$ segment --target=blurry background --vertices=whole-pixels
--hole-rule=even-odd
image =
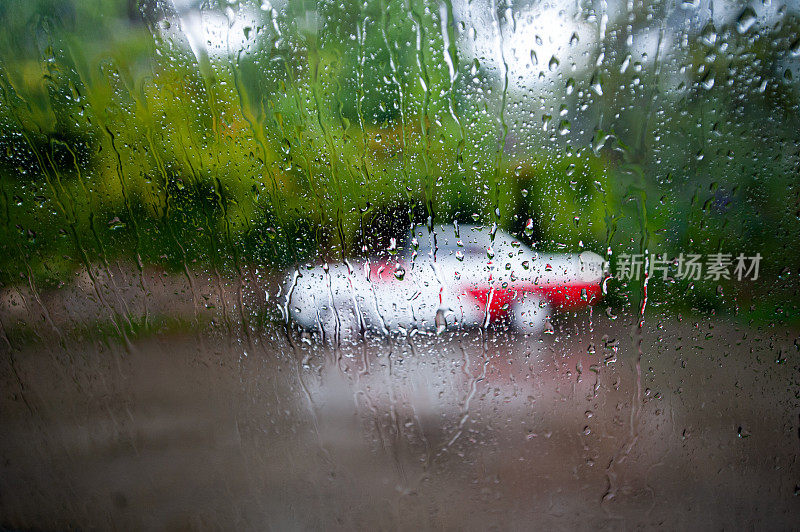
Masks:
[[[363,234],[388,213],[408,212],[410,220],[433,227],[458,220],[500,225],[543,249],[592,249],[614,260],[622,253],[762,253],[761,278],[757,283],[652,282],[652,301],[707,312],[735,313],[757,320],[795,320],[800,227],[798,75],[800,20],[796,2],[469,2],[199,2],[40,0],[2,3],[0,177],[2,185],[0,279],[4,286],[28,285],[44,292],[119,259],[139,269],[153,265],[171,272],[211,269],[229,277],[245,266],[271,271],[298,261],[381,252],[364,246]],[[612,281],[613,302],[628,306],[641,288]]]

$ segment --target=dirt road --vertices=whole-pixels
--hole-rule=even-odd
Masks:
[[[628,324],[596,317],[559,324],[554,334],[527,338],[503,331],[473,331],[395,339],[375,338],[334,349],[269,325],[249,334],[170,334],[135,340],[128,346],[102,338],[81,343],[34,342],[3,348],[0,433],[0,525],[11,528],[232,529],[431,529],[632,528],[636,527],[793,528],[800,520],[800,398],[800,358],[796,331],[738,326],[716,320],[649,319],[643,330],[639,365],[636,332]]]

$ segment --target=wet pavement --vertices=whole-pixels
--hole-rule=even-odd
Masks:
[[[704,319],[649,318],[641,332],[629,323],[596,315],[558,323],[554,333],[527,337],[503,330],[448,332],[440,336],[371,338],[335,348],[274,325],[254,328],[250,335],[218,332],[156,335],[126,344],[105,338],[80,342],[38,342],[3,347],[0,433],[0,526],[33,529],[92,528],[151,529],[479,529],[692,527],[792,529],[800,520],[800,358],[797,331]]]

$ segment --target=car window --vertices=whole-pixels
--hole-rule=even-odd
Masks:
[[[491,229],[485,226],[456,224],[447,226],[438,226],[432,231],[424,227],[411,231],[409,240],[411,244],[409,248],[422,252],[428,253],[432,250],[441,251],[452,254],[460,250],[465,253],[485,255],[492,248],[498,248],[509,249],[513,246],[518,247],[520,243],[503,231],[495,230],[493,236]]]

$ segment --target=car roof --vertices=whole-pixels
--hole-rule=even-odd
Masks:
[[[439,250],[447,250],[462,249],[466,251],[484,251],[490,247],[498,248],[509,246],[515,239],[502,230],[498,229],[495,234],[494,241],[490,238],[491,227],[483,225],[459,224],[457,228],[455,225],[447,225],[435,226],[433,233],[425,226],[416,227],[411,235],[417,239],[419,250],[428,250],[433,247],[434,239]]]

